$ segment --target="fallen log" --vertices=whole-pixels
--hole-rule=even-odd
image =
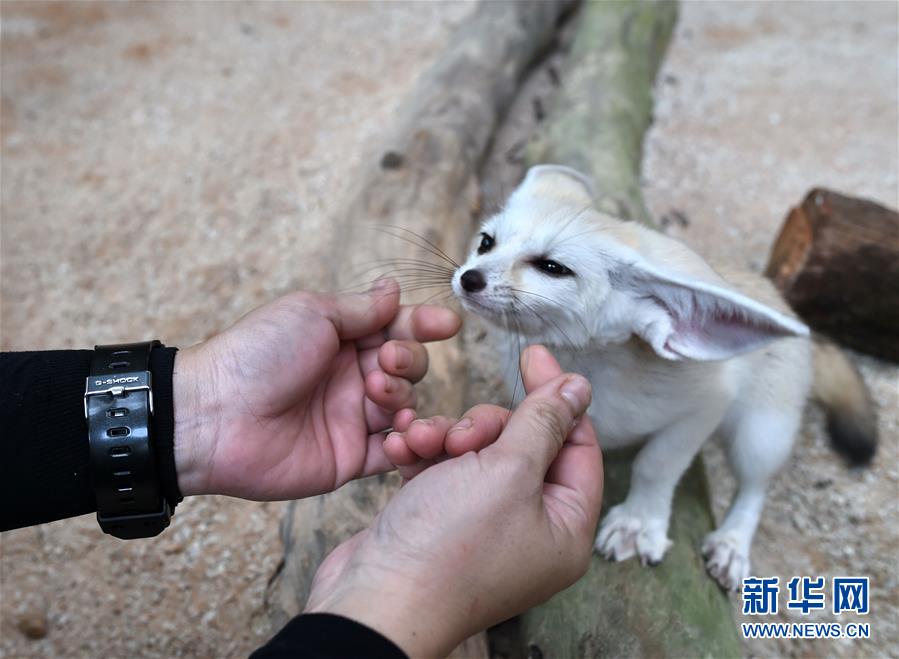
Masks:
[[[853,349],[899,363],[899,213],[871,201],[846,196],[824,189],[812,189],[799,206],[791,209],[773,246],[766,272],[798,315],[814,329]]]
[[[403,112],[384,147],[359,176],[361,184],[338,220],[334,253],[341,256],[332,276],[337,287],[358,282],[341,280],[341,273],[378,259],[389,259],[408,254],[411,247],[399,239],[410,229],[445,253],[460,256],[471,234],[472,211],[477,205],[477,170],[494,131],[528,68],[553,42],[559,20],[574,4],[572,0],[547,2],[486,2],[479,4],[467,20],[460,24],[443,52],[410,93]],[[388,476],[355,481],[328,495],[292,503],[281,525],[285,548],[282,568],[267,592],[269,619],[278,627],[302,609],[318,564],[335,546],[369,524],[398,485],[396,477]],[[457,340],[430,348],[430,371],[421,395],[424,413],[438,411],[430,402],[439,401],[442,414],[462,413],[466,368]],[[487,656],[486,638],[482,635],[466,642],[455,654],[470,657]],[[370,229],[379,225],[402,227],[381,233]]]
[[[698,550],[703,537],[714,526],[702,460],[696,459],[675,493],[669,534],[674,544],[659,567],[645,569],[634,560],[614,564],[594,555],[588,574],[568,590],[521,616],[517,632],[532,657],[729,657],[741,655],[729,600],[706,573]],[[639,181],[643,136],[652,119],[652,85],[676,20],[677,7],[672,1],[590,2],[583,7],[563,81],[563,87],[536,140],[525,150],[529,163],[563,163],[591,175],[598,185],[597,207],[617,216],[653,224],[643,202]],[[632,456],[608,453],[604,457],[606,484],[604,510],[626,498]]]
[[[531,164],[548,163],[566,164],[580,171],[594,174],[597,185],[596,207],[615,216],[655,225],[644,204],[640,183],[643,138],[652,120],[653,84],[676,20],[677,5],[675,0],[656,0],[644,3],[625,0],[621,2],[598,2],[584,4],[569,55],[563,85],[541,129],[526,149],[526,159]]]

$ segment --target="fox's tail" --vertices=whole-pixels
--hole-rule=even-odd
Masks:
[[[877,420],[874,405],[866,385],[859,372],[844,353],[832,343],[820,337],[814,337],[814,377],[813,396],[826,410],[828,431],[834,448],[854,465],[866,465],[873,459],[877,445]]]

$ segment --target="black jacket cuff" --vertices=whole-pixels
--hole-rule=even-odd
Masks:
[[[320,613],[300,615],[294,618],[268,643],[253,653],[250,659],[331,659],[351,657],[364,657],[368,659],[408,659],[407,655],[395,644],[377,632],[364,625],[348,618],[331,614]]]

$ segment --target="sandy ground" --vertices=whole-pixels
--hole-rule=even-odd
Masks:
[[[315,287],[332,265],[330,225],[366,146],[388,126],[403,95],[469,8],[461,4],[72,4],[61,6],[2,3],[2,308],[0,348],[52,348],[155,336],[181,346],[203,339],[259,303],[298,286]],[[704,254],[738,260],[757,270],[787,209],[815,184],[897,205],[896,4],[720,4],[687,2],[660,82],[655,125],[647,141],[645,183],[649,205],[658,217],[681,211],[690,224],[669,229]],[[265,584],[278,559],[277,523],[284,504],[258,504],[213,497],[182,503],[172,529],[157,540],[125,544],[102,535],[91,516],[3,534],[0,567],[0,654],[11,657],[242,656],[272,634],[263,612]],[[811,412],[793,460],[776,485],[756,541],[754,560],[759,574],[870,574],[873,584],[870,642],[813,641],[746,645],[746,654],[762,656],[899,656],[896,550],[899,545],[899,409],[895,367],[860,358],[880,408],[882,449],[872,470],[851,473],[829,452],[817,412]],[[706,451],[719,513],[733,485],[715,447]],[[23,631],[44,626],[46,638],[30,641]]]

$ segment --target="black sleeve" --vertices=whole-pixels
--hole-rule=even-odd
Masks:
[[[331,659],[342,658],[391,659],[408,659],[407,655],[392,642],[373,630],[351,619],[329,614],[305,614],[294,618],[268,643],[253,653],[250,659]]]
[[[14,352],[0,354],[0,492],[2,496],[0,515],[0,531],[62,519],[97,511],[88,471],[89,464],[86,423],[83,408],[83,395],[92,353],[89,349],[64,351]],[[174,432],[172,378],[176,348],[163,348],[152,350],[150,367],[153,379],[154,401],[153,434],[158,469],[164,494],[173,508],[182,498],[178,488],[174,459],[173,436]]]

